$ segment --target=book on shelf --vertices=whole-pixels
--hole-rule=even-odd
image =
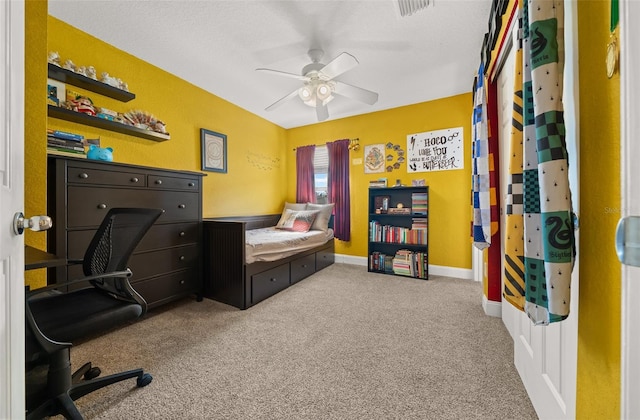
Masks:
[[[49,136],[48,135],[47,141],[47,145],[53,147],[61,148],[65,149],[76,150],[84,152],[84,145],[82,142],[78,142],[73,140],[69,140],[61,139]]]
[[[426,228],[414,229],[398,226],[382,225],[377,221],[370,221],[369,228],[369,241],[374,242],[396,243],[400,244],[417,245],[426,245],[428,242],[428,231]]]
[[[414,192],[411,199],[412,201],[412,210],[413,214],[426,215],[428,210],[428,197],[426,192]]]
[[[389,208],[387,212],[389,214],[395,214],[406,215],[411,214],[412,209],[410,208],[403,207],[401,208],[395,207],[393,208]]]
[[[394,274],[424,279],[428,278],[428,271],[426,255],[424,252],[415,252],[405,249],[401,249],[396,252],[392,264]]]
[[[47,153],[49,154],[65,156],[79,158],[86,158],[86,153],[82,152],[63,149],[51,147],[47,146]]]
[[[386,188],[387,186],[387,179],[385,178],[381,178],[377,180],[370,180],[369,183],[369,188]]]
[[[84,135],[58,130],[51,129],[47,129],[47,136],[62,139],[74,141],[81,142],[84,140]]]

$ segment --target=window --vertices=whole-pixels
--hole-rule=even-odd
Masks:
[[[316,203],[321,204],[325,204],[328,202],[327,198],[328,176],[328,151],[326,146],[316,146],[314,156],[314,182]]]

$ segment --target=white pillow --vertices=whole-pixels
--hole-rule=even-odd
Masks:
[[[318,210],[319,212],[312,225],[310,230],[318,230],[322,231],[327,232],[328,228],[329,221],[331,217],[335,203],[325,204],[307,203],[306,208],[308,210]]]
[[[277,227],[281,227],[284,222],[284,218],[286,210],[293,210],[298,211],[305,210],[307,205],[306,203],[293,203],[285,202],[285,204],[280,218],[276,226]]]

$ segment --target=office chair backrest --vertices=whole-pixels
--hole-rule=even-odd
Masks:
[[[128,262],[135,248],[149,229],[162,213],[162,209],[138,208],[112,208],[106,215],[94,236],[85,254],[83,262],[83,271],[86,276],[93,276],[116,271],[126,270]],[[93,285],[117,296],[125,298],[128,296],[121,278],[103,278],[96,280],[92,280]]]

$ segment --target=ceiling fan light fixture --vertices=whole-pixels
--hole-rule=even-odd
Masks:
[[[313,91],[308,85],[304,85],[299,91],[299,95],[302,100],[306,102],[313,99],[313,95],[314,95]]]
[[[329,84],[327,83],[319,83],[316,89],[316,96],[319,100],[324,101],[328,99],[332,94],[332,90]]]

